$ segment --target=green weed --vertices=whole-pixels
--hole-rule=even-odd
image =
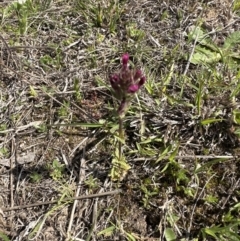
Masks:
[[[42,175],[37,172],[33,172],[30,176],[30,178],[32,182],[37,182],[35,183],[40,182],[41,178],[42,180]]]
[[[6,235],[4,233],[0,232],[0,238],[4,241],[10,241],[10,238]]]
[[[64,174],[65,169],[65,165],[60,163],[57,159],[54,159],[52,163],[53,164],[48,164],[47,166],[47,170],[48,170],[50,175],[53,179],[57,181],[62,179]]]

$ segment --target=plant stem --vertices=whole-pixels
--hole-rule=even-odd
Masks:
[[[121,117],[119,117],[119,138],[122,140],[124,138],[123,125],[123,118]],[[118,139],[119,145],[119,160],[121,160],[122,154],[122,142],[119,140]]]

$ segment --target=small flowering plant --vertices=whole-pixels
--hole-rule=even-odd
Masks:
[[[120,102],[119,108],[118,109],[118,113],[119,117],[124,117],[126,113],[133,95],[143,86],[146,80],[146,77],[145,77],[140,69],[130,69],[128,64],[129,60],[129,55],[130,54],[126,53],[122,55],[122,65],[120,70],[119,73],[116,73],[110,76],[110,81],[113,92],[115,96]]]
[[[145,77],[140,69],[130,69],[129,64],[129,55],[130,54],[126,53],[122,55],[122,65],[119,72],[114,74],[110,76],[110,82],[114,96],[119,100],[119,106],[117,112],[119,119],[119,128],[117,142],[118,140],[118,147],[116,147],[115,156],[112,161],[113,167],[110,175],[113,180],[117,180],[122,179],[130,168],[122,154],[122,144],[125,143],[124,139],[123,120],[128,110],[130,103],[133,98],[135,93],[137,93],[139,89],[143,86],[146,81],[146,77]]]

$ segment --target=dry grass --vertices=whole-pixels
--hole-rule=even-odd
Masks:
[[[232,1],[215,0],[208,3],[204,1],[168,1],[144,0],[112,1],[102,0],[76,1],[54,1],[28,0],[25,9],[8,1],[0,2],[0,128],[0,234],[8,240],[166,240],[166,229],[174,232],[177,240],[218,240],[207,234],[206,228],[239,223],[239,210],[233,208],[239,201],[240,174],[239,169],[239,136],[235,132],[239,127],[234,114],[240,105],[240,95],[237,91],[233,99],[229,96],[238,88],[239,78],[238,69],[228,69],[226,64],[219,62],[209,68],[205,65],[193,65],[189,59],[196,46],[187,37],[192,26],[202,26],[216,45],[221,46],[230,32],[239,31],[239,19],[237,11],[233,11]],[[113,107],[115,103],[108,86],[108,77],[119,65],[119,58],[123,52],[130,52],[132,62],[144,70],[148,78],[146,88],[139,96],[139,102],[134,103],[125,121],[127,138],[126,156],[131,169],[123,181],[112,182],[109,174],[112,166],[111,156],[114,151],[111,133],[108,127],[88,128],[78,123],[99,124],[100,119],[115,123]],[[105,192],[111,192],[106,196],[74,201],[74,196],[100,195]],[[58,202],[13,210],[10,208],[54,200]],[[236,237],[220,235],[219,240],[240,240],[239,231],[233,228]],[[201,121],[215,117],[225,120],[202,126]],[[114,191],[120,188],[122,192],[117,195]]]

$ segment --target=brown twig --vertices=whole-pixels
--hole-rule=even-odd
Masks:
[[[70,198],[67,198],[60,201],[63,202],[67,202],[75,200],[78,200],[89,199],[102,197],[110,195],[119,194],[121,191],[121,189],[117,189],[117,190],[102,193],[87,195]],[[22,209],[39,206],[44,205],[54,204],[59,202],[59,200],[52,200],[54,201],[39,202],[31,204],[25,205],[16,206],[8,208],[4,208],[0,209],[1,211],[5,212],[9,211]]]
[[[16,151],[15,140],[15,136],[12,140],[11,150],[10,165],[11,170],[10,173],[10,184],[9,182],[10,186],[10,207],[12,208],[14,205],[14,200],[13,183],[14,179],[13,170],[13,162],[14,156],[16,159]],[[12,215],[10,217],[11,224],[12,224]],[[12,225],[11,226],[11,230],[13,229]],[[16,160],[15,161],[16,163]]]
[[[84,146],[83,155],[80,161],[79,171],[79,175],[78,179],[79,179],[78,183],[78,187],[76,191],[75,196],[76,198],[79,195],[81,187],[82,182],[83,183],[86,176],[85,169],[86,171],[86,162],[84,157],[85,155],[85,148]],[[73,204],[71,213],[68,227],[67,232],[67,239],[65,240],[70,240],[70,234],[73,222],[75,212],[78,201],[78,199],[75,199]]]
[[[8,45],[4,38],[3,39],[2,35],[0,35],[0,39],[2,40],[5,45],[8,52],[7,61],[7,66],[9,62],[9,56],[13,57],[12,56],[12,54]]]

